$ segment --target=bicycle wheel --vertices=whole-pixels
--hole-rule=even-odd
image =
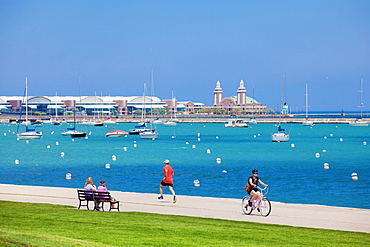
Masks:
[[[260,203],[258,207],[259,210],[258,210],[262,216],[266,217],[270,214],[271,210],[271,205],[270,201],[266,198],[263,198]]]
[[[248,202],[250,198],[249,196],[245,196],[242,200],[242,210],[244,214],[249,215],[250,215],[253,210],[253,208],[251,207],[249,207]]]

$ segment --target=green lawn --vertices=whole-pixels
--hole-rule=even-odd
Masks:
[[[145,213],[123,212],[102,212],[82,210],[77,210],[73,207],[43,204],[37,204],[0,201],[0,246],[16,246],[13,244],[29,246],[288,246],[364,246],[370,244],[370,234],[363,233],[316,229],[243,222],[180,216],[171,216]]]

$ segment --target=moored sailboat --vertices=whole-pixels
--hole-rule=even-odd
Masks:
[[[353,120],[355,121],[349,122],[350,127],[351,126],[358,126],[365,127],[369,125],[369,123],[364,121],[363,122],[362,115],[362,109],[364,106],[362,98],[363,96],[363,80],[361,76],[360,83],[360,107],[359,105],[360,111],[360,118],[358,119]]]
[[[306,101],[305,99],[306,107],[305,105],[306,110],[306,114],[305,119],[302,123],[303,126],[313,126],[313,122],[308,119],[308,106],[309,108],[308,103],[308,85],[306,82],[306,92],[305,97]]]
[[[25,132],[19,133],[17,133],[17,139],[20,140],[36,139],[40,139],[43,135],[41,131],[38,131],[35,129],[40,126],[35,126],[34,130],[28,127],[31,123],[28,119],[28,78],[26,77],[25,100],[26,98],[26,118],[25,122],[26,128]],[[19,124],[18,126],[18,131],[19,129]]]

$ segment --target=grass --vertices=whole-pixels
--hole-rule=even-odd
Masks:
[[[67,206],[0,201],[0,246],[63,246],[283,246],[364,246],[370,242],[370,234],[364,233],[295,227],[202,218],[179,216],[174,216],[132,212],[103,212],[80,210]]]

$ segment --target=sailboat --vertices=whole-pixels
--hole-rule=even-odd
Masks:
[[[252,109],[252,119],[247,123],[250,125],[254,125],[258,124],[258,123],[254,116],[254,86],[253,89],[253,94]]]
[[[153,108],[152,104],[153,100],[153,83],[154,85],[153,76],[153,71],[151,71],[151,111],[150,116],[151,114],[150,121],[150,129],[139,133],[141,139],[149,139],[153,140],[157,139],[158,135],[158,132],[153,127]],[[145,94],[145,89],[144,92]]]
[[[306,83],[306,92],[305,97],[306,95],[305,99],[306,107],[305,105],[306,110],[306,114],[305,119],[302,123],[303,126],[313,126],[313,122],[309,120],[308,119],[308,106],[309,108],[308,103],[308,83]]]
[[[77,106],[76,108],[76,103],[74,100],[73,111],[74,120],[73,123],[73,127],[71,128],[67,128],[67,131],[66,131],[62,133],[63,136],[67,136],[69,135],[73,138],[86,138],[87,133],[83,131],[80,131],[76,130],[76,112]],[[79,87],[80,85],[80,75],[78,78],[79,82]],[[80,91],[80,103],[81,101],[81,89]]]
[[[360,107],[360,118],[353,121],[348,124],[351,126],[363,126],[365,127],[369,125],[369,123],[362,120],[362,109],[364,106],[362,99],[363,95],[363,80],[361,76],[360,83]]]
[[[146,111],[146,104],[145,100],[146,96],[146,84],[144,81],[144,88],[143,97],[144,103],[142,111],[141,120],[141,122],[133,129],[129,131],[129,134],[132,135],[138,135],[142,132],[143,132],[151,129],[147,128],[145,121]]]
[[[51,123],[54,125],[61,125],[61,123],[58,119],[58,112],[57,103],[55,103],[55,118],[53,122]],[[56,95],[57,97],[57,92]]]
[[[172,92],[171,108],[170,111],[170,120],[167,121],[163,123],[165,125],[163,126],[168,126],[172,127],[177,125],[177,122],[174,121],[173,116],[175,113],[175,99],[173,95],[173,90]]]
[[[285,128],[284,130],[281,126],[280,120],[278,126],[277,124],[278,130],[277,132],[272,134],[271,136],[272,140],[272,142],[288,142],[290,138],[290,135],[285,133]],[[282,88],[281,109],[281,114],[283,114],[285,110],[286,108],[287,110],[287,105],[285,102],[283,105],[284,99],[284,86],[286,78],[286,74],[284,72],[284,76]],[[281,120],[281,115],[280,118]]]
[[[21,133],[17,133],[17,138],[20,140],[39,139],[43,136],[42,132],[38,131],[36,131],[37,126],[33,129],[29,128],[28,126],[30,122],[28,119],[28,79],[26,76],[26,93],[25,91],[26,99],[26,121],[25,119],[26,127],[26,131]],[[18,131],[19,129],[19,124],[18,126]]]

